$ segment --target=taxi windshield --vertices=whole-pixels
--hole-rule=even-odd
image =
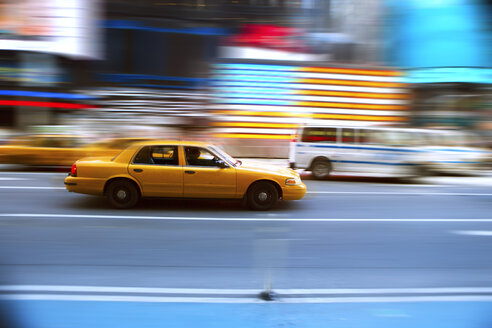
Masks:
[[[227,163],[235,167],[239,164],[241,163],[241,162],[235,159],[224,151],[218,147],[214,146],[211,146],[210,148],[217,153],[225,160],[227,161]]]

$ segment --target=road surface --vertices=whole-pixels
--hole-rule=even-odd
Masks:
[[[64,173],[16,171],[0,170],[0,293],[10,306],[13,302],[34,318],[42,311],[46,327],[66,324],[62,317],[45,315],[68,306],[68,313],[78,313],[81,306],[87,311],[98,304],[114,304],[104,312],[119,318],[131,302],[157,305],[163,302],[178,309],[157,314],[151,308],[134,305],[138,315],[181,324],[185,327],[192,324],[173,317],[196,302],[209,304],[199,308],[193,320],[199,322],[212,313],[250,313],[251,325],[261,325],[267,315],[273,326],[280,325],[285,313],[293,315],[285,324],[310,327],[327,320],[326,312],[337,314],[331,319],[347,317],[349,322],[336,319],[333,326],[348,327],[358,320],[377,323],[380,318],[397,318],[410,326],[420,325],[428,319],[431,308],[435,320],[449,319],[449,308],[460,301],[452,327],[478,316],[488,324],[492,295],[492,185],[490,178],[438,177],[410,183],[371,179],[336,179],[328,181],[305,180],[309,192],[302,201],[280,203],[273,211],[254,212],[243,209],[240,202],[192,200],[144,200],[137,208],[123,211],[109,208],[104,198],[68,193],[63,186]],[[266,313],[257,293],[270,288],[276,293],[275,301],[267,304],[271,312]],[[242,306],[223,312],[216,306]],[[115,321],[98,320],[101,326],[113,325]],[[94,327],[87,317],[76,319]],[[303,319],[311,310],[320,315]],[[369,306],[374,302],[380,305],[376,308]],[[299,307],[288,308],[289,303]]]

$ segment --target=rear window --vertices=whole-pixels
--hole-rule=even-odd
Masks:
[[[144,146],[138,153],[133,160],[133,164],[144,164],[167,165],[179,165],[178,150],[178,146]]]
[[[303,133],[301,141],[304,142],[310,142],[331,143],[335,143],[337,140],[337,128],[304,128]]]

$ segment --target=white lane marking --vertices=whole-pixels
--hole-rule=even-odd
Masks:
[[[382,192],[376,191],[319,191],[307,191],[306,194],[350,194],[373,195],[429,195],[442,196],[444,195],[449,196],[453,195],[454,196],[492,196],[492,193],[462,193],[440,192],[402,192],[380,191]]]
[[[266,302],[259,299],[249,298],[226,298],[204,297],[166,297],[144,296],[121,296],[99,295],[61,295],[39,294],[23,294],[19,295],[0,295],[0,300],[29,300],[52,301],[84,301],[123,302],[154,303],[261,303]]]
[[[126,287],[104,286],[91,286],[69,285],[0,285],[0,292],[70,292],[84,292],[88,293],[92,292],[121,293],[134,293],[157,294],[208,294],[223,295],[246,294],[256,295],[256,294],[261,292],[261,290],[251,289],[217,289],[195,288],[164,288],[142,287]]]
[[[463,230],[460,230],[456,231],[452,231],[452,233],[457,234],[463,235],[482,236],[492,236],[492,231],[483,231],[475,230],[477,231],[469,230],[471,231]]]
[[[251,289],[209,289],[165,288],[133,287],[76,286],[30,285],[9,285],[0,287],[0,291],[5,294],[0,295],[0,299],[7,300],[75,301],[99,301],[173,303],[264,303],[257,297],[261,290]],[[275,291],[281,298],[270,303],[365,303],[388,302],[465,302],[492,301],[492,295],[469,295],[473,294],[486,294],[492,292],[492,288],[482,287],[448,287],[444,288],[393,288],[371,289],[279,289]],[[126,293],[126,295],[105,295],[100,293]],[[66,293],[74,292],[78,293],[83,292],[87,294],[52,294],[61,292]],[[182,296],[195,294],[203,296]],[[368,295],[366,296],[349,296],[351,295]],[[12,291],[16,294],[8,294]],[[21,292],[35,292],[33,293],[25,293]],[[290,297],[297,294],[297,297]],[[316,295],[314,298],[309,295]]]
[[[89,293],[93,292],[102,293],[111,293],[166,294],[199,294],[230,295],[245,294],[256,295],[263,290],[257,289],[203,288],[172,288],[150,287],[133,287],[111,286],[94,286],[72,285],[0,285],[0,292],[82,292]],[[321,288],[305,289],[274,289],[278,294],[335,295],[347,294],[345,295],[361,294],[464,294],[492,293],[492,287],[430,287],[426,288],[353,288],[325,289]]]
[[[435,184],[446,185],[463,185],[486,186],[492,186],[492,180],[490,176],[485,176],[481,177],[440,177],[426,178],[421,181],[428,181]]]
[[[136,220],[147,220],[192,221],[239,221],[270,222],[475,222],[473,223],[480,222],[488,223],[492,222],[492,219],[375,219],[335,218],[254,218],[228,217],[220,218],[198,217],[170,217],[148,216],[130,216],[108,215],[57,214],[47,214],[11,213],[0,213],[0,217],[14,217],[37,218],[44,218],[48,219],[57,218],[94,219],[113,219]]]
[[[30,189],[53,190],[62,190],[62,189],[66,190],[66,188],[64,187],[56,187],[38,186],[0,186],[0,189]]]
[[[33,179],[24,178],[8,177],[0,177],[0,180],[31,180]]]
[[[309,298],[287,298],[276,301],[263,301],[258,298],[226,298],[204,297],[166,297],[144,296],[122,296],[100,295],[64,295],[42,294],[21,294],[17,295],[0,295],[0,300],[28,300],[51,301],[82,301],[123,302],[154,303],[249,303],[347,303],[391,303],[414,302],[492,302],[492,296],[468,295],[446,296],[390,296],[386,297],[382,296],[376,297],[341,297]]]
[[[438,192],[383,192],[361,191],[307,191],[307,194],[338,194],[342,195],[346,194],[365,195],[417,195],[440,196],[492,196],[492,193],[460,193]],[[65,190],[67,189],[64,187],[38,186],[0,186],[0,189],[30,189],[34,190],[38,189],[43,190]]]
[[[492,296],[459,295],[455,296],[403,296],[397,297],[390,296],[386,297],[382,296],[376,297],[337,297],[315,298],[291,298],[283,299],[276,303],[392,303],[415,302],[488,302],[492,301]]]
[[[472,294],[481,293],[492,293],[492,287],[430,287],[426,288],[362,288],[328,289],[279,289],[274,291],[283,294],[315,294],[319,295],[342,294],[349,294],[347,295],[355,294],[459,294],[474,293]]]

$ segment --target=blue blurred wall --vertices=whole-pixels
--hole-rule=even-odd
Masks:
[[[492,67],[492,33],[488,25],[489,13],[479,1],[469,0],[385,0],[386,5],[385,36],[385,57],[388,65],[407,68],[446,67]]]

